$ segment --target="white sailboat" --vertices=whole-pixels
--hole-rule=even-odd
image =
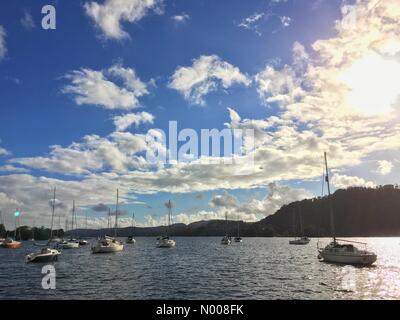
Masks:
[[[124,246],[122,242],[117,239],[118,216],[119,194],[119,192],[117,188],[117,198],[116,205],[115,220],[114,233],[114,237],[104,236],[98,239],[96,245],[95,245],[91,248],[93,254],[102,253],[113,253],[123,251]]]
[[[158,237],[157,240],[157,247],[160,248],[172,248],[176,246],[176,241],[171,239],[170,238],[168,234],[169,228],[170,228],[172,212],[172,204],[170,199],[167,206],[168,208],[168,224],[166,228],[166,235]]]
[[[135,244],[136,242],[136,241],[133,236],[132,234],[130,237],[129,235],[126,241],[127,244]],[[132,227],[134,231],[135,225],[135,215],[133,212],[132,217]]]
[[[307,245],[310,241],[310,239],[306,236],[304,236],[303,232],[302,217],[300,205],[299,206],[298,210],[300,229],[300,235],[298,238],[289,241],[289,244],[294,245]]]
[[[243,242],[242,238],[240,236],[240,228],[239,213],[238,215],[237,230],[237,235],[234,239],[234,240],[236,243],[240,243]]]
[[[356,243],[366,245],[365,243],[356,242],[354,241],[340,240],[336,238],[333,207],[332,203],[329,180],[329,176],[327,158],[326,152],[324,155],[326,173],[325,178],[327,184],[330,210],[330,216],[331,230],[333,241],[324,248],[318,248],[319,253],[318,258],[324,261],[328,262],[344,264],[355,265],[370,265],[374,263],[377,259],[376,253],[365,250],[360,250],[352,243]],[[345,244],[338,243],[340,242],[338,241],[345,242]]]
[[[72,237],[72,233],[70,239],[61,241],[58,245],[59,245],[60,248],[65,249],[78,249],[80,246],[78,241]],[[74,222],[76,218],[75,211],[75,201],[73,201],[72,217],[71,226],[71,231],[74,230]]]
[[[26,256],[25,258],[26,262],[50,262],[58,260],[58,256],[62,253],[61,252],[49,246],[51,242],[53,233],[53,225],[55,208],[56,188],[54,188],[54,194],[52,206],[52,216],[51,220],[50,237],[46,247],[42,248],[40,251],[31,253]]]
[[[231,236],[228,236],[227,227],[228,222],[227,217],[227,211],[225,214],[225,222],[226,220],[225,227],[225,235],[221,240],[221,244],[224,245],[230,245],[231,243]]]

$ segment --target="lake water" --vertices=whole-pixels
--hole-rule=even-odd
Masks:
[[[378,255],[378,260],[373,267],[356,268],[320,262],[317,258],[317,239],[312,239],[308,246],[290,246],[287,238],[245,238],[243,243],[222,246],[218,237],[176,237],[177,247],[173,249],[161,249],[155,247],[156,239],[152,237],[138,237],[135,245],[126,245],[123,252],[113,254],[93,255],[90,251],[90,245],[74,250],[64,250],[58,261],[54,263],[56,270],[56,290],[42,290],[42,264],[26,264],[23,259],[27,253],[38,250],[32,243],[25,242],[23,248],[18,250],[0,249],[0,299],[252,299],[400,299],[400,238],[383,238],[351,239],[368,242],[370,249],[374,249]],[[321,244],[327,243],[330,239],[319,239]]]

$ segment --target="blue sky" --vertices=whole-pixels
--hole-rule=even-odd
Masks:
[[[319,195],[322,170],[322,149],[341,150],[345,156],[333,160],[337,175],[335,187],[395,183],[388,172],[393,172],[397,165],[398,154],[391,141],[387,147],[368,150],[363,143],[347,146],[344,117],[331,120],[337,128],[345,128],[331,133],[322,119],[332,111],[327,110],[315,120],[304,115],[320,112],[317,106],[313,109],[310,97],[328,99],[323,89],[330,87],[325,80],[342,71],[353,79],[364,78],[351,72],[351,66],[364,57],[368,63],[375,63],[367,51],[336,24],[345,21],[352,13],[363,14],[366,6],[370,11],[375,1],[297,1],[156,1],[130,22],[118,15],[120,37],[110,36],[113,31],[101,25],[101,19],[94,18],[87,8],[94,3],[102,7],[106,15],[116,14],[110,1],[17,1],[0,3],[0,25],[5,32],[2,43],[7,52],[0,59],[0,146],[4,151],[0,158],[0,178],[4,179],[0,207],[9,212],[14,205],[26,212],[28,224],[33,216],[46,224],[47,201],[45,195],[55,185],[63,184],[59,199],[68,205],[77,195],[73,182],[81,182],[85,186],[79,197],[80,205],[88,208],[99,202],[112,203],[115,188],[120,186],[127,210],[135,210],[139,223],[150,224],[148,215],[158,218],[165,213],[164,202],[171,198],[177,203],[174,212],[182,222],[195,220],[199,217],[218,218],[225,210],[246,220],[260,219],[286,202],[302,197]],[[207,129],[249,125],[244,119],[266,121],[261,126],[264,133],[262,147],[266,158],[273,158],[295,139],[310,146],[310,153],[292,163],[288,152],[283,152],[288,158],[257,164],[266,170],[265,178],[259,175],[247,183],[230,182],[229,177],[215,178],[217,182],[199,184],[191,189],[182,180],[181,172],[192,168],[177,169],[178,174],[168,172],[171,188],[163,182],[139,183],[142,173],[161,181],[162,169],[125,165],[123,170],[109,158],[98,165],[98,151],[83,142],[85,136],[94,135],[120,146],[112,135],[116,130],[112,118],[145,111],[155,118],[122,131],[134,135],[142,135],[152,128],[168,129],[168,121],[177,120],[179,128]],[[134,71],[136,79],[146,87],[146,93],[137,95],[138,103],[131,103],[129,108],[91,103],[77,103],[77,86],[71,92],[66,89],[83,69],[99,72],[119,88],[124,88],[123,79],[112,74],[112,66]],[[235,67],[241,74],[225,87],[218,78],[211,79],[216,87],[202,95],[203,104],[197,103],[171,84],[180,67],[194,68],[196,61],[212,56],[217,57],[215,64],[233,73]],[[358,127],[378,126],[377,121],[388,130],[379,134],[392,141],[398,132],[390,129],[394,120],[381,113],[375,114],[373,120],[366,111],[356,118],[353,110],[351,114]],[[96,155],[88,160],[91,164],[76,169],[79,174],[53,168],[72,161],[64,157],[66,152],[75,151],[73,143],[79,144],[76,160],[94,156],[84,153],[90,148]],[[56,7],[57,30],[42,30],[41,25],[41,8],[48,3]],[[327,56],[334,62],[337,40],[344,40],[343,52],[358,52],[359,56],[332,67]],[[119,0],[119,6],[129,11],[129,5],[133,3],[140,7],[144,2],[137,0]],[[38,197],[43,203],[21,192],[30,193],[35,186],[41,190]],[[98,178],[111,189],[98,191],[98,185],[89,180]],[[296,116],[291,111],[295,102],[307,107]],[[288,162],[281,174],[274,174],[275,166]],[[51,154],[52,145],[63,147],[58,155]],[[241,118],[238,124],[227,108],[231,108]],[[367,138],[365,132],[356,131],[347,134]],[[280,120],[271,126],[265,124],[273,116]],[[269,146],[268,135],[273,138],[275,151]],[[354,22],[354,29],[361,28],[361,19]],[[303,69],[296,65],[297,58],[304,64]],[[90,217],[98,218],[100,214],[91,212]],[[301,163],[307,163],[310,168],[301,168]],[[343,109],[349,104],[344,96]],[[177,79],[177,84],[185,83],[185,79]],[[357,91],[353,80],[351,90]],[[382,33],[382,39],[386,41],[388,36]],[[317,153],[321,159],[317,168]],[[244,207],[255,208],[253,213]],[[143,155],[143,149],[134,155]],[[284,173],[293,170],[293,176]],[[215,181],[211,172],[209,181]],[[136,86],[131,92],[138,94]],[[395,135],[391,139],[386,131]],[[262,87],[268,81],[273,83]]]

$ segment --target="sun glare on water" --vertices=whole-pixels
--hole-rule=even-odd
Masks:
[[[368,114],[377,114],[386,113],[392,111],[394,104],[398,101],[400,94],[400,63],[393,60],[386,59],[377,54],[371,54],[355,62],[351,67],[347,69],[340,75],[339,80],[347,86],[349,90],[347,96],[347,102],[351,107],[360,112]]]

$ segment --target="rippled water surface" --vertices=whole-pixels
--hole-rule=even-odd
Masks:
[[[243,243],[226,246],[220,245],[220,238],[209,237],[199,238],[176,237],[177,247],[173,249],[160,249],[155,247],[155,238],[140,237],[134,245],[125,245],[124,251],[114,254],[94,255],[90,253],[90,245],[74,250],[64,250],[58,261],[54,263],[56,270],[56,290],[43,290],[41,285],[43,264],[25,264],[24,257],[28,253],[39,249],[26,241],[23,248],[18,250],[0,249],[0,298],[19,299],[400,299],[400,238],[382,238],[352,239],[368,242],[370,249],[375,249],[379,258],[373,267],[358,268],[330,264],[317,261],[317,239],[313,239],[308,246],[290,246],[287,238],[245,238]],[[320,244],[327,243],[330,239],[320,239]]]

